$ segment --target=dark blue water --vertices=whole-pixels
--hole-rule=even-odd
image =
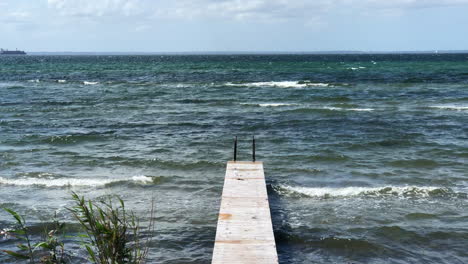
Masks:
[[[404,55],[350,55],[148,56],[42,56],[0,57],[0,205],[20,211],[38,231],[56,211],[63,221],[73,223],[65,208],[71,205],[70,194],[73,190],[95,200],[110,194],[119,194],[146,222],[151,199],[156,199],[156,231],[150,254],[150,261],[160,263],[210,263],[226,161],[231,159],[233,135],[240,136],[239,159],[250,159],[250,137],[257,135],[257,159],[264,162],[270,198],[275,235],[281,263],[468,263],[468,227],[468,54]],[[0,213],[0,228],[7,228],[14,222],[7,213]],[[15,239],[0,238],[0,248],[14,247]],[[69,237],[71,248],[78,242]],[[0,261],[11,261],[1,254]]]

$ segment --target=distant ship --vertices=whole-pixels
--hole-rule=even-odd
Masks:
[[[18,50],[8,50],[0,49],[0,55],[25,55],[28,54],[24,51]]]

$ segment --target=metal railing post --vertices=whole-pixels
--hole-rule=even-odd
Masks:
[[[238,160],[237,159],[237,136],[235,136],[234,143],[234,161]]]
[[[256,161],[255,150],[256,150],[255,147],[256,149],[255,142],[255,136],[253,136],[252,145],[252,159],[254,163]]]

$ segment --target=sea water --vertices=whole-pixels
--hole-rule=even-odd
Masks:
[[[26,217],[36,237],[55,213],[73,228],[73,220],[65,208],[72,205],[71,191],[95,200],[117,193],[146,223],[154,197],[156,227],[149,257],[154,263],[209,263],[213,247],[226,161],[232,159],[233,136],[239,137],[238,160],[250,160],[251,138],[256,135],[257,159],[264,162],[275,236],[280,263],[468,263],[468,54],[382,54],[378,55],[186,55],[122,56],[34,56],[0,57],[0,206],[14,209]],[[13,218],[3,211],[0,215],[0,228],[9,228],[13,223]],[[0,236],[0,249],[14,248],[15,240]],[[79,239],[66,238],[66,245],[71,249],[78,248]],[[77,263],[86,257],[84,251],[78,251]],[[0,254],[0,262],[9,260]]]

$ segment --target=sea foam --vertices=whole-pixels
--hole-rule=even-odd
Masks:
[[[351,187],[307,187],[283,185],[280,185],[273,188],[280,194],[287,196],[301,196],[321,198],[342,197],[365,196],[400,196],[405,197],[412,196],[427,197],[434,194],[453,193],[452,189],[430,186],[393,186],[371,187],[359,187],[355,186]]]
[[[231,86],[237,86],[258,87],[270,87],[291,88],[296,88],[315,87],[313,86],[320,87],[327,87],[330,85],[326,83],[313,83],[309,82],[287,81],[270,81],[268,82],[261,82],[239,83],[227,83],[224,85]]]
[[[287,106],[291,106],[296,104],[284,103],[260,103],[262,104],[257,104],[261,107],[274,107]]]
[[[347,69],[355,70],[364,69],[367,67],[363,67],[361,66],[359,67],[350,67]]]
[[[298,104],[286,103],[239,103],[242,105],[254,106],[267,107],[274,107],[289,106],[293,106]]]
[[[142,175],[140,176],[132,176],[129,180],[119,179],[105,179],[67,178],[34,178],[28,177],[15,179],[11,179],[0,177],[0,185],[32,186],[34,185],[38,186],[53,187],[76,186],[83,186],[98,187],[117,182],[133,182],[147,184],[153,182],[153,179],[154,178]]]
[[[372,108],[348,108],[332,107],[323,107],[323,109],[335,111],[374,111],[374,109]]]
[[[100,83],[98,82],[84,81],[83,84],[86,85],[96,85]]]
[[[428,107],[432,108],[447,110],[464,111],[468,110],[468,106],[458,105],[435,105],[434,106],[430,106]]]

